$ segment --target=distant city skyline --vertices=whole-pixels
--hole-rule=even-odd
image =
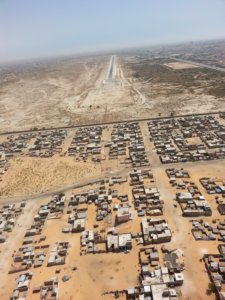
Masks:
[[[187,1],[177,0],[166,1],[162,0],[119,0],[108,1],[98,0],[69,0],[65,1],[53,0],[0,0],[0,62],[5,62],[17,60],[95,52],[107,51],[125,48],[184,42],[225,38],[225,0],[191,0]]]

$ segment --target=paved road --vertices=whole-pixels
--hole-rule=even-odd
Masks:
[[[176,61],[187,63],[193,64],[200,67],[214,70],[222,72],[225,72],[225,68],[222,68],[214,66],[209,65],[196,62],[188,60],[178,58],[170,57],[170,59],[172,59]]]
[[[87,123],[83,124],[75,125],[77,124],[66,126],[52,127],[36,129],[32,129],[12,131],[8,131],[0,132],[0,137],[1,135],[10,134],[18,134],[36,132],[41,132],[58,129],[73,129],[83,127],[99,126],[110,125],[121,123],[139,122],[144,121],[156,120],[169,119],[184,117],[197,116],[216,115],[221,114],[225,114],[225,111],[214,111],[216,112],[193,113],[188,114],[184,114],[169,116],[161,116],[151,117],[151,116],[143,118],[131,118],[126,120],[114,121],[97,122],[88,124]]]

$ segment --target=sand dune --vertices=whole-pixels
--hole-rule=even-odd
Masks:
[[[23,157],[24,158],[14,158],[11,162],[11,166],[9,170],[5,175],[4,180],[0,185],[0,196],[19,196],[46,191],[50,189],[75,183],[80,180],[96,176],[100,174],[100,168],[97,164],[78,162],[72,157],[62,157],[56,156],[48,159]]]

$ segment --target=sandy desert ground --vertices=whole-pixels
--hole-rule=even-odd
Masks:
[[[15,158],[10,162],[11,166],[5,175],[4,180],[0,184],[0,194],[2,197],[13,196],[24,196],[44,192],[68,185],[100,175],[100,166],[92,163],[84,163],[75,161],[74,157],[54,157],[46,159],[24,157],[22,158]]]
[[[130,63],[131,55],[117,55],[115,66],[118,80],[116,84],[105,84],[111,56],[100,56],[62,59],[47,62],[31,63],[27,66],[18,66],[3,68],[0,74],[0,131],[26,130],[32,128],[54,127],[117,121],[162,116],[189,114],[193,112],[198,113],[204,113],[223,110],[225,98],[224,90],[225,84],[225,73],[200,68],[190,64],[172,61],[171,59],[157,58],[136,59],[135,63]]]

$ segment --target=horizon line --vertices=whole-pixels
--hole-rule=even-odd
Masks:
[[[199,43],[214,41],[221,41],[225,40],[225,37],[217,37],[219,38],[214,38],[191,40],[178,41],[170,42],[166,42],[150,44],[137,45],[137,46],[134,45],[126,47],[126,46],[111,48],[104,49],[100,50],[92,50],[72,52],[72,51],[68,53],[61,53],[50,55],[45,55],[35,56],[28,58],[22,58],[0,61],[0,66],[4,66],[22,63],[29,63],[41,61],[58,59],[69,58],[78,57],[76,58],[87,57],[90,55],[99,55],[106,54],[104,55],[117,54],[120,52],[127,51],[137,49],[156,47],[164,46],[177,45],[189,43],[196,43],[201,42]]]

